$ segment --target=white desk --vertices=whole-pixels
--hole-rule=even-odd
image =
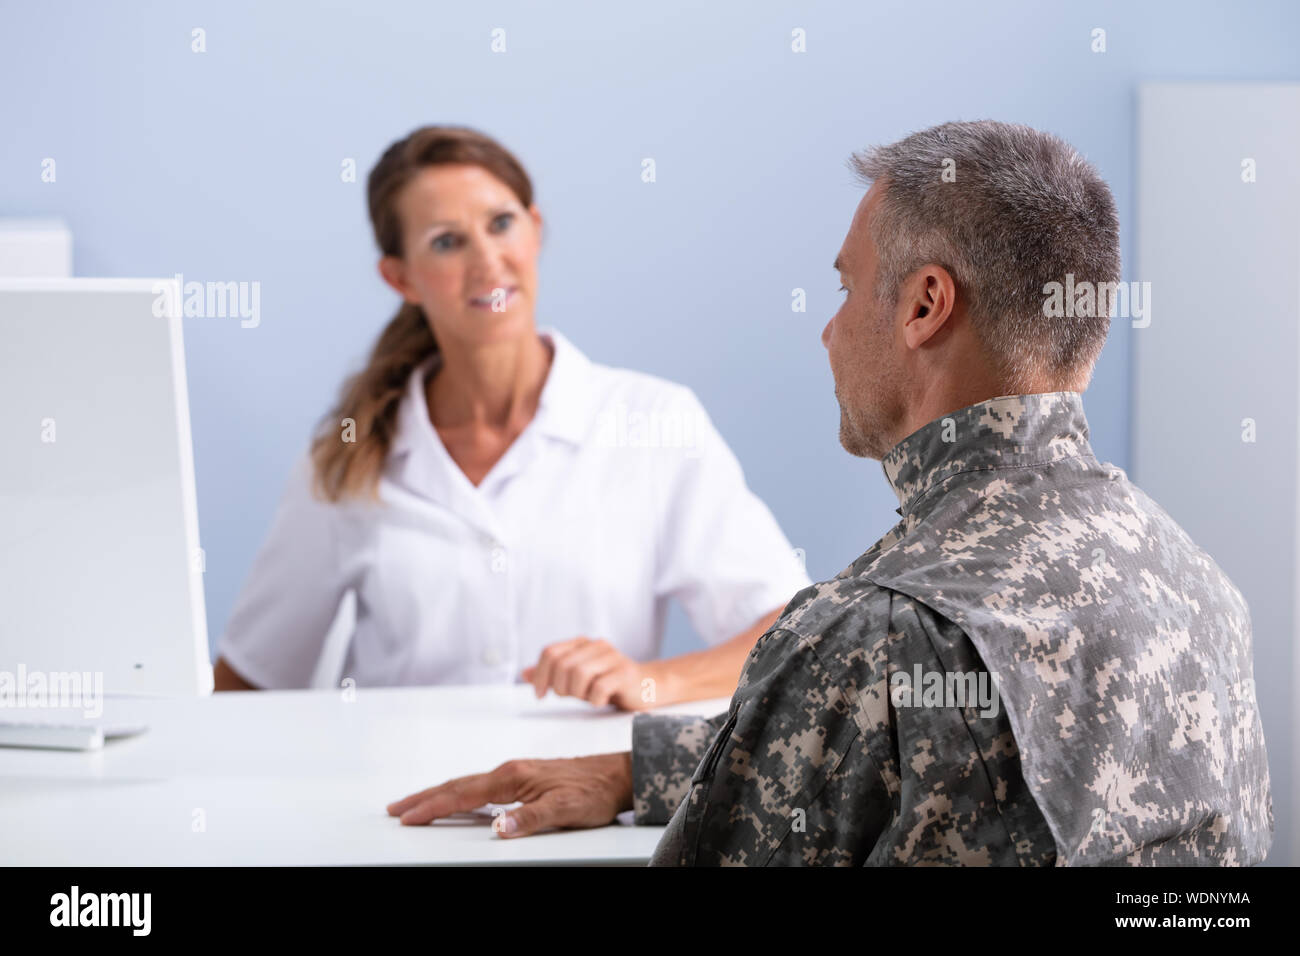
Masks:
[[[232,693],[187,700],[106,700],[105,720],[138,719],[151,726],[142,736],[107,742],[102,751],[88,753],[0,749],[0,865],[260,865],[566,863],[645,863],[663,829],[618,824],[595,830],[558,831],[506,841],[494,836],[489,822],[438,822],[426,827],[403,827],[384,810],[389,802],[457,776],[487,771],[510,758],[575,756],[629,749],[632,715],[550,695],[538,702],[528,686],[358,690],[351,704],[336,690]],[[726,699],[662,708],[662,712],[714,714],[726,709]],[[196,809],[202,811],[206,829],[195,832]]]

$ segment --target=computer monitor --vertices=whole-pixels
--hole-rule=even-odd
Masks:
[[[0,279],[0,677],[8,671],[11,689],[18,676],[101,674],[104,695],[197,695],[212,691],[202,580],[204,557],[200,549],[178,283],[176,279],[28,279]]]

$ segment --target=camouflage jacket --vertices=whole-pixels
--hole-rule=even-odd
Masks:
[[[900,523],[836,578],[801,590],[751,651],[727,713],[711,719],[641,713],[633,722],[634,809],[637,823],[669,823],[651,865],[772,864],[910,865],[1253,864],[1263,860],[1272,840],[1273,820],[1265,749],[1253,685],[1249,611],[1238,589],[1173,520],[1118,469],[1095,458],[1078,392],[995,397],[932,421],[892,448],[881,465],[900,502]]]

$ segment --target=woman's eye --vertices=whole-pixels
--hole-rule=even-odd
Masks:
[[[508,228],[514,217],[514,213],[504,213],[494,218],[493,223],[494,229],[499,232]]]
[[[446,251],[455,247],[456,237],[451,234],[442,234],[434,239],[431,243],[432,247],[440,251]]]

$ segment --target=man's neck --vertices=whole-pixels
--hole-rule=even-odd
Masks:
[[[1040,376],[1026,385],[1017,385],[992,376],[965,377],[955,376],[947,379],[939,377],[930,380],[929,386],[922,391],[906,411],[900,430],[894,437],[895,444],[930,423],[950,413],[996,397],[1023,394],[1038,394],[1070,390],[1058,382],[1051,382]]]

